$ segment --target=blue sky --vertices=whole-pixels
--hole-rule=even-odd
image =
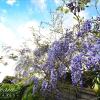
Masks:
[[[20,36],[21,32],[19,32],[19,28],[20,26],[24,26],[25,24],[33,22],[34,24],[34,21],[38,23],[40,23],[42,21],[49,21],[49,13],[50,9],[53,10],[55,9],[57,5],[56,2],[58,0],[0,0],[0,27],[1,31],[0,29],[0,34],[2,37],[2,39],[0,38],[2,43],[9,41],[8,36],[12,36],[10,37],[12,41],[17,39],[18,38],[22,36]],[[8,31],[9,32],[6,32],[4,31]],[[15,37],[16,39],[14,39]],[[4,35],[3,33],[4,32]]]
[[[32,35],[32,31],[30,31],[30,27],[33,26],[36,30],[38,27],[40,22],[42,21],[46,21],[46,22],[50,21],[50,10],[53,11],[61,4],[61,0],[0,0],[0,47],[2,44],[6,45],[11,46],[15,48],[18,48],[21,43],[26,39],[31,39]],[[15,63],[11,61],[8,61],[11,63],[7,66],[4,66],[0,64],[0,72],[3,72],[0,75],[0,81],[7,75],[13,75],[14,73],[14,67],[12,67]],[[80,15],[86,18],[91,18],[89,17],[95,16],[97,15],[96,10],[94,8],[94,1],[96,0],[92,0],[91,6],[92,4],[92,6],[84,11],[81,12]],[[73,19],[73,18],[72,14],[69,14],[65,16],[64,25],[65,28],[73,25],[76,22]],[[47,28],[46,30],[42,30],[43,34],[48,37],[47,33],[50,31]],[[32,46],[32,45],[29,41],[28,46],[29,44],[31,48]],[[98,5],[100,12],[100,1]],[[0,50],[0,56],[2,53]],[[10,65],[10,69],[9,67]],[[1,47],[0,49],[1,50]],[[6,60],[7,62],[7,59]]]
[[[53,9],[54,10],[56,6],[55,2],[53,1],[55,0],[46,0],[48,1],[44,0],[1,0],[0,3],[0,12],[2,12],[2,13],[6,18],[5,17],[6,23],[4,23],[12,27],[13,27],[22,23],[26,21],[28,21],[34,19],[38,21],[45,20],[45,19],[48,20],[49,15],[48,11],[51,9]],[[10,2],[7,2],[8,1]]]

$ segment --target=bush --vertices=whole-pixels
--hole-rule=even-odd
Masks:
[[[23,85],[19,84],[13,84],[3,83],[1,84],[0,85],[0,100],[21,100],[22,95],[24,90]]]

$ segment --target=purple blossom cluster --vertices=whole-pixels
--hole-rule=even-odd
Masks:
[[[38,85],[39,80],[37,79],[39,78],[33,77],[33,81],[35,86]]]
[[[91,42],[91,44],[87,42],[84,42],[82,46],[82,52],[81,50],[80,55],[78,55],[71,59],[71,73],[72,83],[75,85],[79,84],[77,83],[82,84],[82,74],[83,68],[82,70],[83,66],[82,67],[83,63],[86,68],[86,70],[94,70],[92,71],[97,70],[95,71],[100,70],[100,39],[97,39],[95,43],[93,45]]]
[[[67,70],[66,71],[66,66],[62,63],[61,62],[58,69],[58,73],[59,77],[61,77],[65,75]]]
[[[79,82],[81,86],[82,84],[82,67],[81,56],[79,55],[77,56],[75,56],[71,61],[71,76],[73,85],[77,85]]]
[[[55,66],[55,62],[58,60],[62,60],[62,57],[63,59],[65,55],[64,54],[68,51],[69,47],[68,42],[66,40],[66,39],[62,41],[56,41],[52,44],[50,49],[48,51],[48,56],[45,66],[44,65],[44,69],[48,69],[46,68],[45,67],[48,67],[49,72],[50,72],[52,68],[53,70]]]
[[[40,57],[41,55],[41,51],[38,49],[34,51],[34,55],[37,57]]]
[[[97,22],[94,22],[94,26],[93,31],[98,32],[100,32],[100,17],[97,17],[95,21]]]
[[[42,56],[46,53],[44,52],[47,52],[48,48],[48,45],[43,45],[42,47],[42,45],[34,50],[34,54],[35,56],[40,58]]]
[[[57,59],[64,55],[64,52],[65,54],[68,50],[69,45],[68,47],[68,41],[66,41],[66,39],[63,41],[55,41],[52,45],[49,51],[48,52],[48,60],[52,59],[50,58]]]
[[[98,39],[93,43],[83,42],[82,46],[82,50],[81,50],[79,55],[77,55],[73,58],[71,60],[71,73],[72,83],[75,85],[79,84],[77,83],[82,84],[82,77],[83,67],[86,67],[86,70],[94,70],[92,71],[97,70],[95,71],[100,70],[100,39]]]
[[[54,69],[51,70],[50,78],[50,82],[52,86],[52,88],[56,88],[58,75],[57,76],[57,71]]]
[[[92,68],[91,67],[95,70],[96,70],[100,69],[100,65],[99,67],[100,61],[100,41],[99,43],[100,39],[97,39],[96,43],[90,46],[91,45],[88,45],[84,48],[88,50],[87,51],[85,55],[85,58],[84,58],[86,61],[86,66],[88,70]],[[87,55],[87,59],[86,57]]]
[[[78,37],[79,35],[80,37],[84,35],[83,34],[91,31],[92,26],[92,22],[89,20],[88,20],[84,22],[81,28],[78,33]]]
[[[26,71],[23,72],[23,77],[27,77],[28,76],[28,72]]]
[[[42,91],[46,91],[49,83],[45,80],[43,80],[42,85],[41,91],[42,89]]]
[[[59,77],[63,76],[66,73],[66,66],[62,63],[58,67],[58,68],[55,67],[55,62],[59,61],[62,62],[62,59],[66,56],[64,54],[68,51],[69,48],[69,44],[68,44],[67,39],[64,39],[60,41],[56,41],[51,45],[51,48],[48,50],[48,56],[46,63],[43,67],[44,70],[46,70],[46,72],[48,72],[50,74],[50,81],[49,81],[49,84],[46,84],[46,85],[49,85],[49,87],[51,87],[51,88],[56,88],[56,85],[57,85],[57,81]],[[46,83],[46,82],[43,82],[42,86],[43,85],[43,87],[45,87],[44,85],[45,85],[44,83]],[[48,86],[46,86],[47,88]],[[45,89],[44,90],[45,90]]]
[[[90,32],[92,27],[92,22],[88,20],[86,21],[85,21],[82,27],[82,31],[86,32]]]

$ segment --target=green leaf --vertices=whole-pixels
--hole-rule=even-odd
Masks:
[[[89,0],[80,0],[78,1],[79,5],[79,7],[80,7],[82,11],[83,9],[84,11],[85,7],[89,7],[87,4],[91,1]]]
[[[100,38],[100,33],[95,31],[92,33],[94,33],[96,37]]]
[[[67,7],[59,6],[56,10],[66,14],[67,12],[68,14],[69,10]]]
[[[65,13],[65,14],[69,12],[69,8],[68,10],[66,6],[65,10],[63,7],[63,13]]]

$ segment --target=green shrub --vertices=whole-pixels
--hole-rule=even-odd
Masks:
[[[0,85],[0,100],[21,100],[22,95],[24,90],[23,85],[19,84],[13,84],[3,83],[1,84]]]

